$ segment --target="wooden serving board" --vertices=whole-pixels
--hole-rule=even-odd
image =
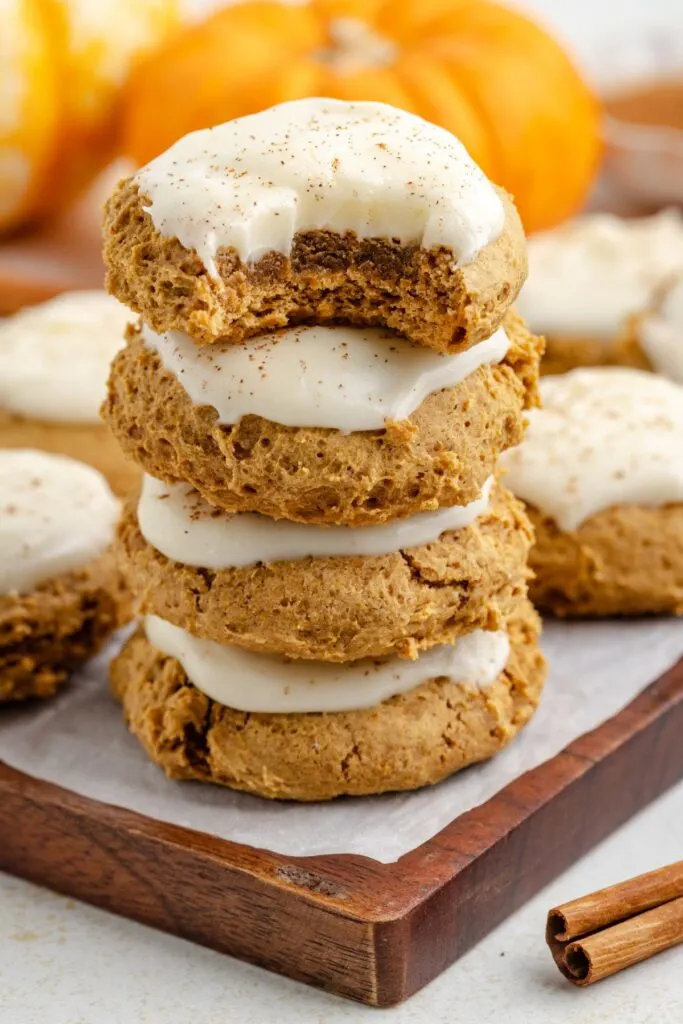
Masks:
[[[572,743],[561,753],[513,782],[484,804],[455,819],[436,836],[391,865],[358,856],[338,855],[294,858],[225,841],[75,795],[0,764],[0,868],[66,894],[338,994],[378,1007],[396,1004],[424,986],[557,875],[683,775],[683,659],[617,715]]]

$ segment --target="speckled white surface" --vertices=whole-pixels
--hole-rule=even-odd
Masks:
[[[683,783],[619,831],[517,913],[452,968],[402,1006],[385,1012],[357,1006],[222,956],[0,875],[0,1024],[224,1024],[354,1024],[372,1020],[385,1024],[558,1024],[680,1024],[683,1019],[683,946],[586,990],[576,990],[561,978],[545,947],[543,936],[546,910],[557,903],[679,858],[683,850]]]

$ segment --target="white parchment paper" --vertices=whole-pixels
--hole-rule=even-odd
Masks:
[[[358,853],[385,862],[394,861],[438,832],[457,815],[485,801],[515,777],[559,752],[569,742],[613,715],[683,654],[683,621],[547,624],[542,643],[551,667],[541,707],[529,726],[508,748],[490,762],[472,768],[439,785],[412,794],[341,800],[319,805],[276,803],[204,784],[168,781],[157,767],[149,763],[133,737],[124,728],[119,707],[109,693],[106,678],[107,653],[90,664],[59,697],[42,705],[0,710],[0,758],[13,767],[95,799],[238,842],[294,856],[334,853]]]

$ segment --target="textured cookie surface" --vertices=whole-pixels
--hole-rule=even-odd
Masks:
[[[63,574],[43,584],[28,594],[0,596],[0,702],[35,697],[48,697],[66,680],[70,672],[97,652],[110,634],[130,617],[130,602],[112,552],[108,550],[103,556],[81,570]]]
[[[614,338],[607,340],[598,338],[564,335],[546,335],[546,347],[540,369],[542,375],[562,374],[581,367],[612,366],[624,366],[647,370],[653,369],[634,333],[628,330]]]
[[[636,506],[616,506],[597,513],[571,532],[561,531],[553,519],[530,506],[528,511],[536,532],[536,541],[532,550],[530,563],[535,575],[529,594],[539,608],[559,616],[580,617],[655,614],[683,614],[683,505],[673,504],[659,508],[648,508]]]
[[[504,230],[497,240],[484,248],[472,263],[456,269],[452,252],[446,248],[425,249],[388,239],[362,239],[354,234],[317,230],[295,234],[291,256],[270,252],[252,264],[244,264],[234,249],[220,249],[216,261],[219,278],[210,277],[196,252],[157,232],[145,205],[149,203],[132,178],[122,181],[106,205],[104,228],[104,253],[109,291],[135,311],[159,334],[172,328],[185,331],[202,344],[222,337],[235,341],[292,324],[342,322],[390,327],[413,341],[443,351],[457,351],[492,335],[518,294],[527,272],[524,232],[512,200],[501,191],[506,216]]]
[[[478,688],[437,678],[366,711],[318,714],[252,714],[234,711],[210,700],[192,685],[176,660],[159,654],[138,631],[111,666],[112,689],[122,702],[127,723],[152,759],[172,778],[212,782],[265,797],[310,801],[417,788],[437,782],[467,765],[489,758],[507,744],[527,722],[538,704],[546,670],[538,646],[538,619],[528,604],[520,617],[508,624],[512,650],[505,670],[491,686]]]
[[[511,339],[510,349],[504,363],[481,367],[456,386],[431,394],[409,419],[383,430],[344,434],[330,429],[285,427],[256,416],[245,416],[234,426],[219,425],[214,408],[194,406],[178,379],[162,367],[158,355],[148,349],[134,331],[127,346],[114,360],[103,414],[126,454],[159,480],[189,482],[209,501],[230,512],[252,511],[303,522],[361,525],[386,521],[445,506],[468,504],[478,496],[486,479],[491,475],[500,452],[522,440],[524,408],[536,402],[537,368],[543,341],[531,335],[516,314],[508,314],[504,325]]]
[[[532,536],[522,505],[500,485],[494,493],[490,508],[468,527],[446,534],[431,544],[377,557],[321,557],[213,571],[172,562],[144,540],[137,524],[134,507],[128,507],[119,529],[117,547],[122,570],[143,614],[155,614],[201,637],[298,658],[345,661],[397,652],[410,656],[419,649],[447,642],[475,628],[496,629],[526,598],[527,558]]]
[[[139,485],[141,473],[134,463],[126,459],[118,442],[103,424],[50,423],[18,417],[0,410],[0,449],[36,449],[52,453],[66,455],[90,465],[105,476],[114,493],[120,496],[126,496],[134,492]]]

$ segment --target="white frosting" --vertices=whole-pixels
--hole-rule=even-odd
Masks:
[[[354,528],[339,526],[315,526],[282,520],[273,520],[255,513],[227,514],[207,503],[196,491],[184,484],[169,485],[145,475],[138,507],[138,523],[145,540],[169,559],[188,565],[215,570],[314,557],[341,556],[378,556],[430,543],[438,539],[443,532],[460,529],[470,524],[487,509],[493,478],[488,479],[479,497],[469,504],[418,514],[392,523]]]
[[[391,237],[403,243],[449,247],[460,265],[472,261],[480,250],[500,236],[504,223],[504,210],[499,195],[456,137],[449,132],[414,115],[384,104],[312,98],[287,103],[185,136],[138,172],[135,179],[149,202],[148,209],[156,229],[165,236],[178,238],[186,248],[195,249],[209,272],[216,277],[215,253],[222,247],[233,247],[243,260],[256,260],[267,251],[289,253],[295,232],[316,229],[356,232],[360,237]]]
[[[641,322],[639,329],[639,342],[656,371],[683,385],[683,272],[667,290],[658,308]]]
[[[247,415],[256,415],[287,426],[332,428],[347,432],[383,429],[387,420],[403,420],[416,410],[429,394],[456,385],[482,365],[502,361],[510,345],[502,327],[486,340],[456,355],[447,355],[410,342],[384,329],[344,327],[303,326],[249,339],[239,344],[195,345],[187,334],[173,330],[159,336],[144,325],[141,334],[147,347],[157,352],[165,368],[175,375],[195,405],[215,407],[221,424],[234,424]]]
[[[529,275],[517,302],[517,308],[533,330],[551,335],[571,335],[609,339],[613,338],[628,315],[645,307],[649,302],[655,289],[674,271],[683,267],[683,219],[678,211],[668,210],[648,218],[625,220],[613,215],[600,213],[585,216],[551,231],[531,237],[528,244]]]
[[[119,505],[101,474],[89,466],[66,457],[33,450],[0,450],[0,594],[25,593],[57,575],[79,569],[100,555],[111,542],[119,511]]]
[[[123,343],[123,333],[132,315],[123,305],[102,290],[65,293],[38,306],[25,309],[0,323],[0,407],[19,415],[46,421],[99,422],[99,408],[104,398],[110,362]]]
[[[343,664],[284,659],[280,656],[257,653],[199,638],[157,616],[146,616],[144,626],[148,641],[162,653],[178,660],[190,681],[209,698],[227,707],[252,713],[288,713],[339,712],[371,707],[434,678],[446,678],[454,682],[484,687],[493,683],[503,670],[509,657],[509,640],[506,633],[476,630],[458,639],[455,643],[431,648],[412,661],[395,657],[374,661],[369,659]]]
[[[522,445],[504,454],[501,461],[507,472],[505,483],[518,496],[552,517],[563,531],[572,531],[595,513],[620,504],[653,507],[683,501],[683,388],[654,374],[623,368],[593,368],[545,378],[540,382],[543,408],[530,411],[528,429]]]

